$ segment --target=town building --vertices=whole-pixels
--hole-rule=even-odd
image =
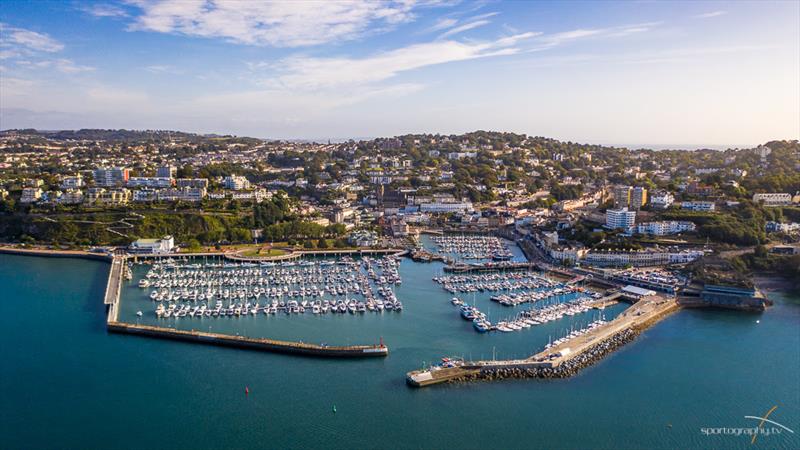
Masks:
[[[207,189],[209,185],[209,180],[206,178],[178,178],[176,181],[176,186],[179,188],[183,188],[187,187],[194,188],[203,188]]]
[[[122,167],[114,167],[112,168],[99,168],[94,170],[93,173],[95,184],[102,187],[111,187],[120,186],[126,184],[129,179],[130,175],[129,169]]]
[[[224,178],[224,188],[232,190],[245,190],[250,188],[250,182],[243,176],[231,175]]]
[[[679,233],[687,231],[693,231],[697,228],[694,223],[687,221],[659,221],[655,222],[647,222],[638,224],[636,228],[637,233],[660,236]]]
[[[171,165],[163,166],[157,168],[156,173],[156,177],[163,178],[175,178],[177,171],[176,167]]]
[[[132,201],[137,202],[154,202],[158,200],[158,191],[151,189],[137,189],[133,193]]]
[[[157,197],[159,201],[176,201],[199,202],[206,196],[206,188],[196,188],[186,187],[184,188],[170,188],[157,191]]]
[[[670,192],[666,191],[659,191],[651,196],[650,201],[652,207],[660,209],[668,209],[674,202],[674,196]]]
[[[619,186],[613,189],[614,203],[614,207],[618,209],[621,208],[627,208],[630,204],[631,196],[633,189],[631,186]]]
[[[630,197],[630,208],[634,210],[641,209],[642,206],[646,205],[648,198],[647,199],[648,192],[646,188],[637,186],[632,191]]]
[[[127,182],[127,187],[138,187],[161,188],[167,188],[172,186],[174,182],[174,179],[167,177],[130,177]]]
[[[627,207],[624,207],[619,209],[610,209],[606,211],[606,227],[612,229],[621,229],[630,230],[635,224],[636,211],[629,211]]]
[[[681,209],[689,210],[694,211],[702,211],[706,212],[715,211],[715,203],[710,201],[687,201],[681,203]]]
[[[792,198],[791,194],[787,193],[755,193],[752,199],[754,203],[758,203],[763,202],[764,206],[772,207],[775,206],[786,206],[792,204]]]
[[[87,192],[86,199],[87,203],[92,204],[120,205],[129,203],[132,198],[132,194],[130,190],[122,188],[123,189],[112,189],[108,190],[104,188],[94,187],[96,188],[90,188]]]
[[[160,239],[139,239],[135,241],[129,246],[128,251],[132,253],[149,254],[168,254],[175,248],[174,239],[172,236],[165,236]]]
[[[769,233],[772,232],[779,232],[788,233],[796,231],[800,231],[800,223],[784,223],[778,222],[771,221],[767,222],[764,230]]]
[[[72,188],[74,189],[66,189],[62,195],[59,199],[59,203],[64,204],[81,204],[84,200],[84,196],[83,192],[79,189]]]
[[[37,187],[26,187],[22,189],[20,200],[21,203],[33,203],[38,201],[41,199],[43,192],[41,188]]]
[[[348,241],[351,245],[359,247],[370,247],[378,245],[378,240],[377,235],[373,232],[365,230],[358,230],[351,233],[348,237]]]
[[[66,176],[61,180],[60,187],[63,189],[72,189],[84,187],[85,185],[82,175],[79,174],[74,176]]]

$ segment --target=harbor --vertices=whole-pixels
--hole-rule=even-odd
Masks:
[[[410,446],[508,446],[534,438],[551,449],[579,441],[568,422],[586,420],[611,433],[619,424],[588,405],[601,405],[610,417],[636,413],[650,432],[624,435],[639,447],[652,447],[659,439],[675,439],[690,448],[695,424],[716,422],[706,407],[674,401],[675,390],[691,392],[700,405],[716,401],[718,388],[740,393],[725,400],[724,409],[739,412],[764,402],[764,384],[750,384],[753,366],[780,368],[768,395],[791,399],[796,393],[797,300],[778,296],[768,314],[748,314],[690,309],[667,315],[655,327],[616,334],[553,373],[534,366],[528,358],[544,351],[547,345],[586,328],[602,315],[609,323],[627,310],[632,300],[613,295],[589,301],[591,310],[514,332],[477,333],[451,301],[455,295],[487,313],[494,323],[537,305],[525,303],[511,308],[490,300],[492,292],[450,294],[431,278],[444,275],[442,263],[418,263],[402,258],[397,269],[403,283],[393,289],[404,305],[403,313],[242,315],[238,317],[158,319],[153,312],[158,303],[148,297],[152,289],[137,286],[153,264],[131,264],[133,279],[121,281],[120,321],[133,325],[320,345],[353,346],[386,342],[390,348],[388,357],[311,357],[166,338],[137,337],[107,329],[107,308],[104,299],[111,265],[104,261],[0,255],[0,276],[13,302],[4,302],[5,331],[26,346],[7,346],[6,362],[25,369],[4,379],[7,395],[22,407],[5,427],[24,427],[23,419],[43,418],[69,444],[84,442],[76,430],[110,407],[125,424],[98,422],[97,435],[111,442],[134,427],[153,431],[137,435],[136,442],[155,447],[222,443],[221,433],[202,433],[209,421],[221,417],[250,433],[233,432],[223,441],[245,447],[253,438],[291,447],[298,440],[264,431],[264,423],[298,427],[308,424],[325,424],[320,430],[301,434],[301,443],[342,448],[366,443],[362,434],[346,424],[354,421]],[[440,363],[444,355],[456,366],[457,361],[497,361],[472,378],[464,377],[466,368],[457,368],[453,382],[426,389],[405,388],[407,371]],[[479,407],[491,421],[492,436],[465,436],[461,429]],[[57,413],[75,407],[75,399],[61,394],[77,384],[92,385],[94,394],[82,398],[76,414]],[[384,426],[388,422],[427,430],[425,439],[409,439],[398,429]],[[673,372],[666,389],[655,389],[670,367],[682,367],[688,357],[695,361],[691,370]],[[529,428],[500,419],[509,415],[538,417]],[[437,417],[446,403],[454,412],[428,426],[428,417]],[[730,353],[747,352],[748,365],[730,361]],[[788,344],[766,352],[758,350],[776,339]],[[190,430],[173,425],[176,414],[186,418]],[[210,407],[219,413],[206,418],[194,413]],[[655,401],[664,411],[654,416],[647,414]],[[557,414],[541,414],[541,404],[556,408]],[[721,363],[726,366],[726,377],[715,377]],[[592,438],[591,445],[611,446],[600,438]],[[547,348],[550,354],[572,345]],[[192,264],[173,255],[176,264]],[[790,422],[797,417],[783,412]],[[25,406],[35,405],[36,415]],[[137,310],[149,313],[138,318]]]

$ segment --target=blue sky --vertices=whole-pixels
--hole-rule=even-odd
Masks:
[[[141,0],[90,2],[40,2],[0,0],[0,127],[174,129],[280,138],[337,138],[383,136],[415,132],[454,133],[482,129],[523,132],[566,140],[612,144],[701,146],[752,145],[775,139],[797,139],[800,134],[800,2],[599,2],[392,1],[304,2]]]

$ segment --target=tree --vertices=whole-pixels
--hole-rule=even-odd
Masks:
[[[319,239],[317,243],[317,248],[321,249],[325,249],[329,248],[327,241],[327,239],[326,239],[322,238],[324,239]]]

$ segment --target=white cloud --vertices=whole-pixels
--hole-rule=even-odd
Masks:
[[[715,11],[713,11],[706,13],[700,14],[693,16],[693,18],[698,19],[711,18],[721,16],[727,14],[727,11],[719,10]]]
[[[128,15],[124,9],[118,6],[109,4],[96,4],[92,5],[88,5],[79,7],[80,10],[95,17],[106,18],[112,18],[127,17]]]
[[[72,60],[64,58],[59,58],[57,59],[31,60],[17,60],[15,62],[18,67],[22,67],[38,69],[54,69],[66,74],[72,74],[93,71],[93,67],[75,64]]]
[[[543,44],[533,50],[543,50],[558,46],[567,43],[588,38],[615,37],[624,37],[629,35],[648,31],[662,23],[660,22],[650,22],[646,23],[595,29],[579,29],[551,34],[543,35],[538,40]]]
[[[46,34],[36,32],[20,28],[12,27],[0,22],[0,46],[20,52],[24,51],[29,52],[44,52],[53,53],[63,50],[64,45]]]
[[[491,22],[487,20],[477,20],[479,21],[470,22],[450,29],[439,36],[440,39],[447,37],[482,26],[486,25]]]
[[[412,20],[416,0],[359,0],[314,2],[306,1],[266,2],[245,0],[131,0],[142,12],[130,29],[181,34],[192,36],[224,38],[235,43],[284,47],[307,46],[355,39],[363,35],[374,25],[386,27]]]
[[[179,75],[184,73],[184,71],[176,67],[169,65],[151,65],[144,67],[144,70],[154,74],[168,74]]]
[[[443,30],[451,27],[457,24],[459,20],[452,18],[441,18],[432,26],[425,31],[430,32],[434,32]]]
[[[412,45],[362,58],[321,58],[298,56],[288,58],[282,61],[283,73],[273,79],[267,80],[266,85],[291,89],[316,89],[343,86],[363,85],[388,79],[402,72],[433,65],[486,57],[513,54],[519,52],[516,44],[523,40],[534,37],[537,33],[524,33],[487,42],[473,42],[467,43],[449,40]]]

